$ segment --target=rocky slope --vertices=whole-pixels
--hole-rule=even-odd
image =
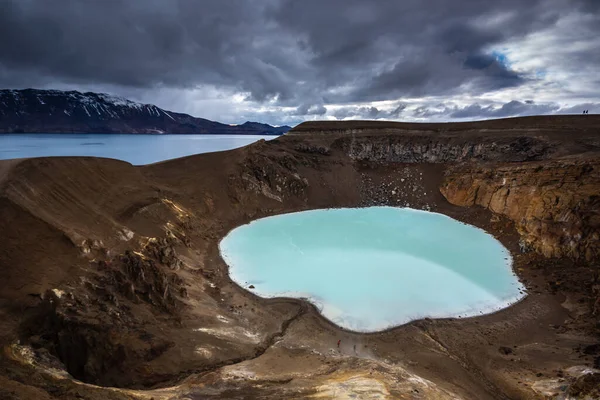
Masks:
[[[412,125],[368,123],[304,124],[281,138],[226,152],[199,155],[141,167],[113,160],[88,158],[51,158],[0,162],[0,278],[4,283],[0,288],[0,397],[52,399],[294,398],[541,399],[549,396],[596,397],[600,363],[600,277],[598,267],[598,141],[600,118],[520,119],[474,124]],[[440,212],[493,233],[513,253],[515,269],[530,294],[521,302],[498,313],[467,319],[421,320],[384,332],[366,335],[342,330],[322,318],[316,309],[300,299],[261,299],[230,281],[217,244],[230,229],[257,218],[287,212],[326,207],[353,207],[369,205],[407,206]]]
[[[75,91],[39,90],[28,89],[24,90],[0,90],[0,133],[64,133],[68,132],[81,133],[142,133],[199,134],[235,134],[280,135],[290,130],[288,126],[278,127],[252,122],[232,126],[184,114],[164,110],[154,105],[136,103],[123,98],[100,93],[82,93]]]

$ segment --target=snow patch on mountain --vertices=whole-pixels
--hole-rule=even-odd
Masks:
[[[143,104],[132,101],[122,97],[110,95],[105,93],[100,93],[96,94],[93,94],[105,102],[113,105],[119,107],[125,107],[134,108],[140,110],[147,106],[152,106],[148,104]]]

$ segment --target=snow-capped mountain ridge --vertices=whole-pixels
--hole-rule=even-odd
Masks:
[[[164,110],[152,104],[141,104],[122,97],[101,93],[69,91],[25,89],[26,90],[0,90],[0,132],[7,133],[27,133],[44,132],[48,133],[67,132],[96,133],[163,133],[196,134],[280,134],[287,132],[289,127],[274,127],[264,124],[249,123],[233,126]]]

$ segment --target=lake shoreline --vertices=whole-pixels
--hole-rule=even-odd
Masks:
[[[273,140],[280,136],[270,135],[231,135],[209,134],[194,135],[190,134],[119,134],[107,133],[103,134],[71,133],[26,133],[21,134],[0,134],[0,159],[13,159],[56,156],[65,157],[75,157],[80,156],[110,158],[128,162],[134,165],[145,165],[182,157],[209,152],[224,151],[246,146],[259,140]]]

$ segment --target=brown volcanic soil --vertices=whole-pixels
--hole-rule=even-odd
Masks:
[[[568,394],[577,398],[596,398],[600,356],[600,290],[598,241],[600,176],[600,118],[593,116],[523,118],[462,124],[409,124],[358,122],[302,124],[284,137],[231,151],[199,155],[141,167],[114,160],[89,158],[47,158],[0,162],[0,346],[0,398],[89,399],[313,398],[525,399]],[[217,244],[230,229],[257,218],[287,212],[328,207],[351,207],[371,205],[407,206],[437,211],[485,229],[501,240],[514,255],[515,269],[529,293],[522,302],[494,314],[465,319],[421,320],[380,333],[362,334],[345,331],[328,322],[309,304],[297,299],[261,299],[230,281]]]

